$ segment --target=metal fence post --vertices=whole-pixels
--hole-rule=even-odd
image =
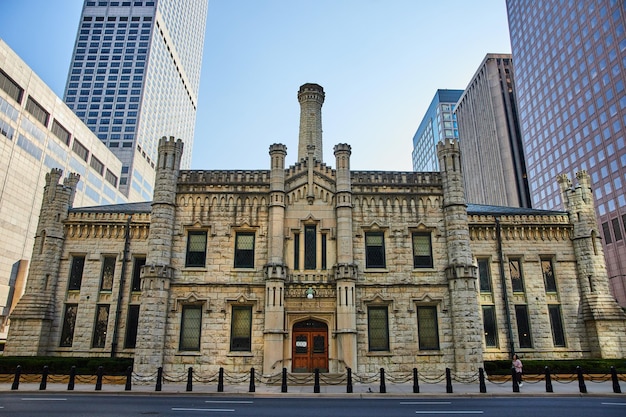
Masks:
[[[95,388],[96,391],[100,391],[102,388],[103,371],[103,367],[101,366],[99,366],[96,373],[97,377]]]
[[[74,366],[72,366],[70,370],[70,372],[67,390],[74,390],[75,385],[76,367]]]
[[[453,393],[453,390],[451,378],[451,372],[450,368],[446,368],[446,392],[449,393]]]
[[[159,367],[157,371],[157,379],[156,383],[155,390],[156,391],[158,392],[162,390],[163,369],[162,367]]]
[[[193,372],[193,368],[189,366],[188,371],[187,380],[186,391],[191,392],[192,390],[192,384]]]
[[[44,366],[43,368],[42,377],[39,388],[39,390],[46,390],[47,384],[47,379],[49,372],[49,368],[48,366]]]
[[[132,368],[133,367],[129,366],[126,371],[126,380],[125,389],[126,391],[130,391],[132,387]]]
[[[418,376],[418,372],[417,368],[413,368],[413,393],[418,393],[420,392]]]
[[[580,393],[587,393],[587,389],[585,383],[583,375],[582,370],[579,365],[576,367],[578,377],[579,389]]]
[[[218,382],[217,391],[220,392],[224,392],[224,368],[222,367],[219,368]]]
[[[19,365],[16,367],[16,371],[15,373],[13,382],[11,388],[11,390],[17,390],[19,387],[21,372],[21,365]]]
[[[484,370],[481,366],[481,368],[479,368],[479,387],[480,393],[486,393],[487,391],[485,380]]]
[[[255,392],[255,369],[253,366],[250,370],[250,375],[249,392]]]
[[[346,392],[349,393],[353,393],[352,374],[352,370],[348,366],[347,371],[347,383]]]
[[[384,368],[380,368],[380,393],[386,393],[386,392],[385,373]]]
[[[286,368],[282,368],[282,377],[281,392],[285,393],[288,392],[287,383],[287,370]]]
[[[615,393],[620,393],[622,392],[620,387],[618,378],[616,370],[614,366],[611,366],[611,375],[612,379],[613,391]]]
[[[546,388],[546,392],[551,393],[553,392],[553,388],[551,380],[551,376],[550,371],[548,366],[546,366],[545,369],[545,374]]]
[[[320,393],[320,381],[319,368],[315,368],[314,390],[314,393]]]

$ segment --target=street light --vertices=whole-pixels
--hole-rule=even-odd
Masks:
[[[306,295],[307,299],[312,299],[314,298],[315,290],[311,287],[309,287],[306,291]]]

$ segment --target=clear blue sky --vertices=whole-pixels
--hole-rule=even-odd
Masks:
[[[273,143],[282,143],[288,146],[287,165],[293,164],[297,157],[299,110],[296,94],[300,85],[309,82],[321,84],[326,93],[323,115],[324,161],[334,167],[333,146],[338,143],[349,143],[352,147],[351,169],[356,170],[411,170],[412,138],[437,88],[464,89],[487,53],[510,53],[510,46],[505,0],[209,0],[209,6],[192,167],[196,169],[268,169],[269,163],[268,148]],[[0,36],[62,98],[82,7],[82,0],[0,0]]]

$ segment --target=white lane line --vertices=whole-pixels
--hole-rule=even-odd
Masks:
[[[232,409],[221,409],[201,408],[173,408],[170,410],[175,411],[194,411],[215,412],[233,412],[236,410]]]
[[[600,404],[605,405],[613,405],[622,406],[626,406],[626,403],[606,403],[604,402]]]
[[[411,401],[409,402],[400,402],[400,404],[405,405],[418,405],[422,404],[435,405],[450,405],[452,401]]]
[[[206,400],[205,403],[213,403],[232,404],[253,404],[253,401],[239,400]]]
[[[483,411],[461,410],[450,410],[448,411],[417,411],[414,413],[419,414],[483,414]]]
[[[39,398],[36,397],[32,398],[23,398],[20,400],[25,401],[65,401],[68,399],[66,398]]]

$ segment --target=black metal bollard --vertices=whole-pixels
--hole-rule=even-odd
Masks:
[[[446,368],[446,392],[449,393],[453,393],[453,390],[451,376],[451,372],[450,368]]]
[[[100,391],[102,388],[103,371],[103,367],[101,366],[99,366],[96,373],[97,377],[95,388],[96,391]]]
[[[125,391],[130,391],[132,388],[132,368],[133,367],[129,366],[126,371],[126,378]]]
[[[483,368],[479,368],[479,387],[480,393],[486,393],[487,391],[485,380],[484,370]]]
[[[163,372],[163,368],[161,367],[159,367],[157,373],[157,379],[155,389],[155,391],[160,392],[162,389]]]
[[[19,387],[21,372],[21,365],[16,366],[16,370],[13,382],[11,388],[11,390],[17,390]]]
[[[384,368],[380,368],[380,387],[379,392],[382,393],[386,393],[386,392],[385,373]]]
[[[44,366],[42,374],[42,378],[40,383],[39,390],[45,390],[47,386],[47,379],[49,372],[49,368],[48,366]]]
[[[546,388],[546,392],[551,393],[553,392],[553,388],[551,380],[551,376],[550,371],[548,366],[546,366],[545,369],[545,378]]]
[[[282,368],[282,377],[281,392],[284,393],[288,392],[287,383],[287,370],[286,368]]]
[[[224,368],[222,367],[219,368],[218,381],[217,392],[224,392]]]
[[[418,376],[418,372],[417,368],[413,368],[413,393],[418,393],[420,392]]]
[[[517,376],[516,372],[515,367],[511,367],[512,383],[513,383],[512,388],[513,392],[520,392],[519,385],[517,380]]]
[[[349,393],[353,393],[352,375],[352,371],[351,368],[347,368],[347,383],[346,392]]]
[[[582,370],[579,365],[576,367],[578,377],[579,389],[580,393],[587,393],[587,389],[585,383],[583,375]]]
[[[74,390],[75,384],[76,371],[76,367],[74,366],[72,366],[70,370],[68,385],[67,390]]]
[[[253,366],[250,371],[250,379],[249,388],[249,392],[255,392],[255,369]]]
[[[320,381],[319,368],[315,368],[314,390],[314,393],[320,393]]]
[[[188,369],[187,381],[186,390],[187,392],[191,392],[192,390],[192,383],[193,373],[193,369],[194,368],[190,367]]]
[[[622,392],[620,387],[618,378],[616,370],[614,366],[611,366],[611,375],[613,388],[613,392],[616,393],[620,393]]]

